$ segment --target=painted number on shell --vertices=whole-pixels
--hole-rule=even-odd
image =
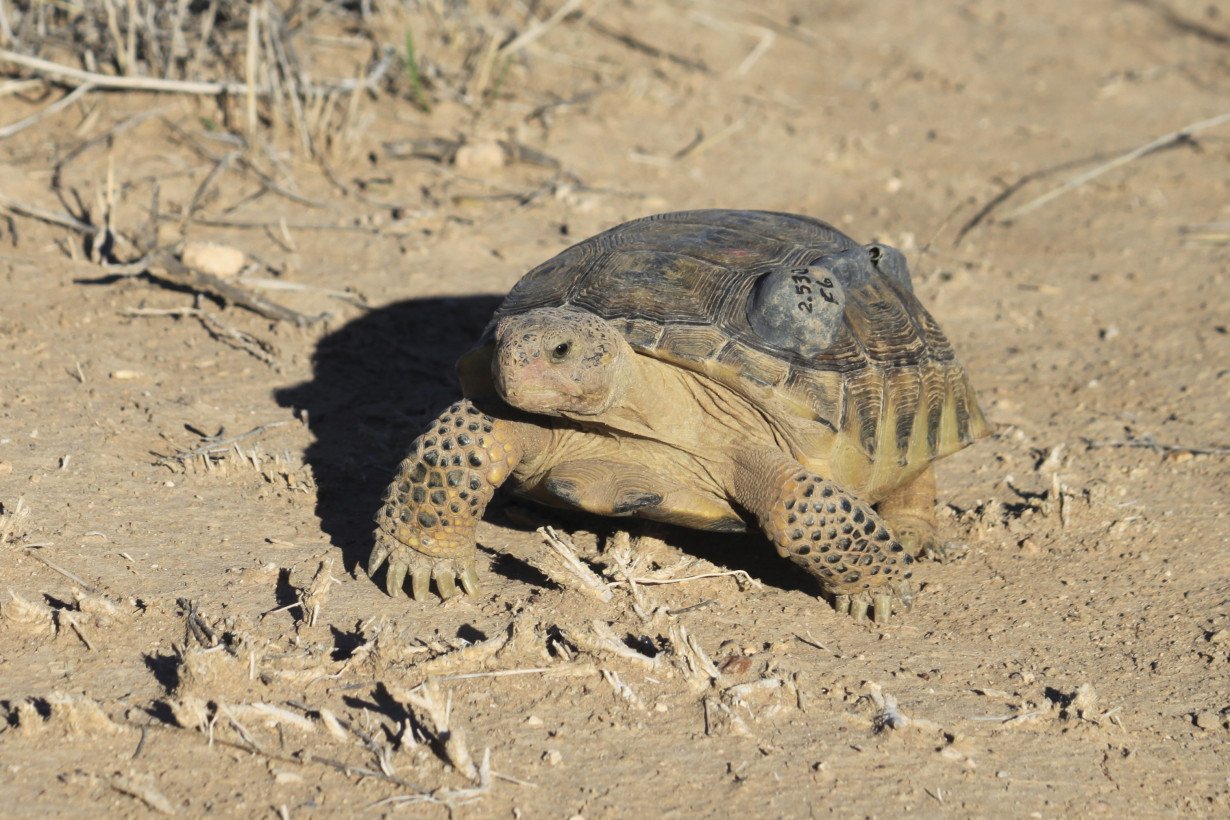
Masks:
[[[836,304],[836,299],[832,292],[834,284],[831,278],[827,277],[818,281],[808,274],[807,268],[792,269],[791,279],[794,284],[795,293],[803,298],[797,304],[797,308],[808,313],[813,313],[813,285],[818,291],[820,297],[830,304]]]

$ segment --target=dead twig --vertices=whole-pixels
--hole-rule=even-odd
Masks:
[[[562,561],[565,568],[581,582],[581,588],[603,602],[608,604],[614,595],[600,577],[577,557],[573,547],[566,538],[555,531],[552,527],[546,526],[537,530],[547,544]],[[565,587],[570,586],[566,577],[549,566],[540,568],[554,581]]]
[[[57,160],[51,177],[51,189],[59,191],[64,168],[83,153],[93,147],[102,143],[111,141],[116,137],[155,117],[161,116],[169,110],[170,106],[159,106],[135,114],[125,119],[103,132],[79,144]]]
[[[183,463],[202,456],[211,456],[227,452],[236,443],[261,434],[269,430],[287,425],[289,421],[279,421],[260,425],[236,436],[221,438],[213,436],[205,437],[205,443],[191,450],[182,451],[174,456],[166,457],[159,460],[158,464],[169,464],[173,462]]]
[[[41,76],[63,84],[75,87],[90,86],[94,89],[140,91],[210,96],[233,95],[271,96],[277,90],[268,85],[259,86],[245,82],[228,82],[192,81],[130,76],[113,76],[86,71],[39,58],[21,54],[7,49],[0,49],[0,60],[31,70]],[[355,79],[336,80],[317,84],[301,89],[302,93],[323,94],[330,91],[350,92],[373,89],[377,85],[392,64],[395,54],[392,48],[386,48],[381,59],[366,76]]]
[[[299,326],[308,326],[324,319],[325,315],[310,317],[270,301],[250,291],[213,274],[191,268],[164,250],[150,255],[147,259],[146,273],[153,279],[165,281],[194,291],[208,294],[228,303],[238,305],[269,319],[281,321],[289,321]]]
[[[46,84],[43,80],[35,78],[21,80],[11,80],[0,84],[0,98],[16,94],[21,94],[26,92],[44,88]],[[0,10],[0,19],[3,19],[3,12]]]
[[[1180,227],[1179,232],[1186,242],[1201,242],[1215,244],[1221,244],[1230,243],[1230,223],[1208,223],[1201,225],[1189,225]]]
[[[1106,159],[1109,155],[1103,151],[1089,156],[1063,162],[1027,173],[1006,186],[1001,191],[982,206],[958,231],[951,246],[957,248],[968,233],[987,220],[993,211],[1027,185],[1032,182],[1066,170]]]
[[[866,682],[866,686],[870,700],[877,707],[878,711],[873,720],[875,731],[879,732],[885,729],[898,729],[912,726],[927,731],[940,730],[940,726],[934,722],[926,719],[909,717],[900,711],[897,700],[894,696],[884,691],[880,684],[873,682]]]
[[[10,542],[15,542],[25,537],[27,533],[26,528],[31,511],[24,501],[24,496],[19,496],[16,502],[12,504],[11,508],[5,508],[0,504],[0,548]]]
[[[449,681],[520,676],[525,675],[541,675],[545,677],[582,677],[593,674],[598,670],[590,664],[571,663],[567,665],[554,667],[539,667],[498,670],[486,672],[478,672],[451,674],[434,676],[436,681]]]
[[[354,292],[339,290],[301,283],[274,279],[250,276],[241,276],[236,278],[240,284],[254,288],[275,291],[317,293],[346,302],[356,307],[367,309],[371,307],[363,296]]]
[[[585,2],[585,0],[567,0],[546,19],[531,26],[515,38],[498,49],[498,56],[507,57],[525,48],[542,37],[551,30]]]
[[[1215,445],[1204,447],[1195,447],[1191,446],[1158,442],[1149,433],[1143,436],[1117,440],[1095,440],[1087,438],[1081,438],[1088,448],[1134,448],[1149,449],[1159,453],[1188,453],[1194,455],[1230,455],[1230,446]]]
[[[662,655],[650,656],[638,651],[627,644],[615,633],[610,624],[600,620],[595,619],[589,622],[588,629],[582,628],[565,630],[561,628],[561,634],[571,643],[579,649],[601,657],[610,656],[634,662],[652,672],[662,667]]]
[[[235,348],[243,351],[272,367],[276,367],[275,349],[272,344],[245,332],[230,327],[213,315],[199,308],[178,308],[174,309],[130,309],[123,311],[121,315],[132,317],[172,317],[181,318],[187,316],[196,318],[213,338]]]
[[[672,652],[682,667],[685,675],[693,687],[698,691],[706,689],[715,684],[722,675],[695,637],[690,634],[682,623],[671,623],[668,634],[671,644]]]
[[[630,49],[641,53],[655,59],[665,59],[684,68],[704,74],[709,74],[709,68],[704,62],[696,60],[671,52],[648,43],[628,33],[620,32],[610,28],[592,17],[587,22],[590,28],[602,35],[613,39]]]
[[[712,578],[729,577],[735,578],[740,587],[746,586],[763,587],[762,583],[749,575],[745,570],[731,570],[708,573],[703,573],[695,575],[677,578],[640,577],[627,579],[627,581],[619,580],[608,582],[608,586],[617,586],[630,581],[635,584],[646,585],[661,585],[683,583]]]
[[[135,778],[126,777],[116,773],[109,782],[109,786],[115,791],[141,801],[150,809],[160,814],[169,815],[175,814],[175,808],[168,798],[155,788],[147,783],[138,782]]]
[[[320,610],[328,596],[332,586],[337,580],[332,575],[334,561],[333,557],[329,556],[320,561],[317,571],[307,586],[300,591],[299,599],[304,619],[308,627],[315,626],[319,618]]]
[[[52,116],[76,102],[82,97],[94,89],[93,85],[87,84],[78,87],[74,90],[46,108],[39,112],[0,129],[0,140],[6,139]]]
[[[33,549],[27,548],[24,552],[28,556],[38,561],[73,582],[87,592],[93,593],[97,591],[93,587],[82,580],[78,575],[39,555]]]
[[[477,783],[475,787],[459,789],[440,789],[430,793],[421,792],[413,795],[397,795],[374,802],[367,808],[408,805],[420,803],[430,803],[443,805],[451,809],[474,801],[485,795],[490,791],[493,774],[490,768],[490,748],[486,748],[482,760],[477,769]],[[510,780],[507,776],[502,776],[502,779]]]
[[[442,697],[437,683],[434,678],[428,678],[425,682],[410,690],[385,685],[393,699],[408,705],[413,713],[418,724],[433,736],[441,755],[461,774],[476,783],[481,783],[480,768],[474,762],[468,750],[463,731],[452,723],[451,704],[451,695]]]
[[[264,190],[315,209],[332,209],[330,203],[311,199],[281,185],[268,174],[259,168],[248,158],[242,154],[234,160],[237,166],[253,175]],[[221,163],[225,157],[217,155],[201,146],[192,134],[169,119],[163,117],[163,122],[181,141],[187,147],[203,160],[216,164]],[[242,140],[234,138],[231,143],[244,144]]]
[[[0,207],[8,210],[18,215],[23,216],[70,229],[87,236],[92,236],[98,233],[101,229],[70,215],[57,213],[27,204],[0,193]]]
[[[1034,210],[1108,172],[1149,154],[1168,147],[1189,142],[1192,135],[1230,121],[1230,111],[1220,115],[1192,123],[1172,132],[1163,135],[1072,178],[1056,188],[1014,209],[1002,217],[1002,221],[1009,222]]]

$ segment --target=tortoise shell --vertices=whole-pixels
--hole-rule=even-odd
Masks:
[[[811,453],[810,461],[843,461],[846,482],[869,490],[873,473],[895,473],[894,483],[989,432],[965,374],[943,332],[914,295],[902,254],[884,245],[862,246],[827,223],[805,216],[745,210],[700,210],[656,215],[627,222],[573,246],[527,273],[512,289],[493,317],[488,333],[501,318],[544,307],[569,306],[591,312],[617,327],[635,351],[715,379],[773,413],[776,408],[823,426],[829,433],[822,453]]]

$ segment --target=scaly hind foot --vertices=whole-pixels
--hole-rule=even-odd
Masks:
[[[476,564],[473,557],[444,558],[431,556],[403,544],[395,538],[379,530],[376,534],[376,544],[369,558],[367,572],[370,577],[387,561],[385,589],[390,596],[397,597],[404,592],[406,579],[410,578],[410,591],[414,600],[425,601],[430,597],[433,578],[439,598],[447,600],[457,595],[459,591],[472,596],[478,589]]]
[[[934,466],[928,466],[924,471],[889,494],[876,505],[876,510],[887,524],[890,530],[910,555],[940,562],[946,559],[944,547],[938,536],[938,525],[936,515],[936,498]]]
[[[893,612],[907,610],[912,599],[908,583],[913,558],[871,506],[833,482],[799,468],[799,464],[782,459],[776,466],[773,482],[756,493],[755,488],[745,493],[749,508],[755,511],[765,532],[781,554],[805,569],[819,581],[823,594],[833,600],[837,610],[862,620],[870,611],[877,622],[885,622]]]
[[[831,596],[831,601],[837,614],[848,614],[856,621],[864,621],[870,616],[873,622],[879,624],[886,623],[892,614],[911,610],[913,601],[913,590],[908,578],[872,590],[850,594],[838,594]]]
[[[919,517],[904,515],[886,516],[887,523],[892,533],[910,555],[939,563],[943,563],[949,557],[943,544],[939,539],[935,523]]]

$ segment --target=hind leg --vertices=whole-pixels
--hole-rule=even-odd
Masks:
[[[934,467],[929,465],[923,472],[909,482],[899,487],[875,505],[878,513],[885,521],[896,538],[910,554],[938,561],[943,561],[944,552],[938,538],[936,511],[936,485]]]
[[[893,537],[886,522],[867,504],[838,485],[806,470],[801,464],[774,450],[752,450],[739,455],[731,493],[740,505],[754,514],[763,530],[783,557],[790,559],[817,578],[825,595],[832,598],[836,609],[860,619],[870,612],[878,623],[886,620],[894,609],[908,609],[913,595],[908,582],[911,557]]]

